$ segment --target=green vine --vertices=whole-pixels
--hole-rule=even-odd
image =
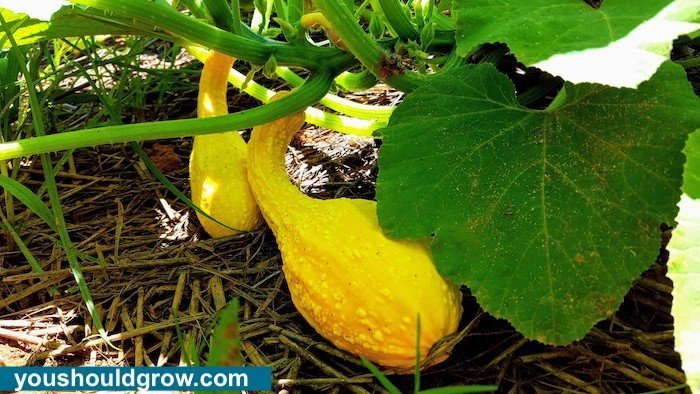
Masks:
[[[302,85],[283,98],[262,106],[219,117],[165,121],[151,123],[147,125],[139,124],[109,126],[23,139],[0,144],[0,160],[22,157],[68,149],[154,139],[177,138],[195,135],[217,133],[248,128],[277,119],[298,111],[302,111],[319,101],[330,89],[333,77],[329,69],[324,68]]]

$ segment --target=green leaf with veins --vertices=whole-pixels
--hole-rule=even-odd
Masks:
[[[457,21],[456,39],[459,53],[463,55],[470,53],[483,43],[502,42],[507,44],[519,60],[529,66],[535,66],[574,83],[591,82],[620,87],[634,87],[651,77],[659,66],[668,58],[673,40],[679,36],[700,29],[700,4],[695,0],[605,0],[599,9],[594,9],[581,0],[454,0],[454,11]]]
[[[506,42],[519,59],[527,64],[532,64],[556,54],[604,46],[611,42],[623,37],[640,24],[657,14],[673,0],[641,0],[632,2],[625,0],[606,0],[598,10],[579,0],[455,0],[453,7],[457,21],[457,39],[459,54],[467,54],[483,43],[490,42]],[[499,19],[492,16],[499,15]]]
[[[681,67],[666,62],[653,78],[634,90],[589,84],[565,85],[567,96],[559,107],[541,112],[519,106],[511,81],[489,64],[470,66],[435,77],[426,85],[409,94],[391,116],[389,126],[380,132],[384,138],[379,157],[379,177],[377,185],[378,215],[383,229],[392,237],[418,239],[433,235],[432,254],[441,273],[453,281],[468,285],[486,312],[507,319],[527,337],[554,344],[565,344],[584,336],[590,327],[616,310],[634,279],[655,260],[660,245],[660,223],[673,223],[680,191],[684,143],[689,132],[700,126],[699,100],[694,94]]]
[[[700,391],[700,287],[698,283],[700,276],[700,196],[699,191],[700,181],[700,131],[696,131],[690,135],[684,151],[687,159],[684,171],[683,195],[679,204],[680,209],[676,220],[678,224],[674,230],[672,238],[667,248],[669,250],[668,275],[674,283],[672,313],[674,319],[675,349],[681,355],[683,367],[687,377],[687,383],[694,392]]]

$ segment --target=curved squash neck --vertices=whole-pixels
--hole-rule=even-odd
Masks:
[[[215,51],[211,51],[209,57],[205,60],[200,79],[197,106],[197,116],[200,118],[219,116],[228,114],[227,97],[228,76],[235,59],[227,55]],[[224,133],[219,134],[205,135],[194,136],[196,140],[214,142]]]
[[[254,128],[248,145],[249,157],[249,168],[255,172],[255,182],[251,182],[252,188],[260,188],[259,192],[269,193],[277,201],[287,204],[293,200],[296,204],[312,200],[291,183],[285,165],[287,148],[293,136],[303,125],[305,121],[304,113],[297,113]]]

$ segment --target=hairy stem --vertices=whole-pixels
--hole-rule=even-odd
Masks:
[[[332,69],[339,68],[352,61],[349,56],[335,48],[307,46],[300,47],[281,42],[269,40],[259,40],[237,35],[189,17],[172,8],[154,2],[138,0],[71,0],[72,3],[84,5],[130,17],[138,21],[145,22],[153,26],[233,57],[251,62],[255,64],[264,64],[273,54],[278,64],[303,67],[314,70],[322,67]]]
[[[398,35],[402,39],[406,41],[418,39],[418,32],[409,18],[405,13],[400,2],[402,0],[379,0],[375,3],[380,7],[374,11],[383,13],[387,21]]]
[[[414,72],[404,70],[385,53],[378,43],[365,33],[361,26],[357,23],[353,14],[345,5],[337,0],[316,0],[315,3],[336,31],[349,51],[368,69],[377,77],[398,89],[409,92],[421,85],[424,81],[425,77]]]

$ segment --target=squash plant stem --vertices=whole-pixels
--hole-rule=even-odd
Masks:
[[[387,21],[402,40],[407,41],[411,40],[416,41],[418,38],[418,32],[413,24],[402,8],[399,2],[401,0],[377,0],[376,4],[379,6],[380,10],[375,10],[383,13]]]
[[[390,106],[374,105],[363,104],[332,94],[328,94],[319,103],[341,113],[362,119],[371,119],[387,123],[395,107]],[[279,66],[276,70],[276,74],[286,81],[294,86],[299,86],[304,83],[304,79],[288,68]]]
[[[332,109],[350,116],[346,117],[329,113],[313,107],[306,108],[307,122],[344,133],[368,136],[372,135],[373,131],[387,123],[395,107],[363,104],[328,93],[319,103]],[[233,69],[229,73],[229,82],[237,88],[266,104],[275,93],[254,81],[246,81],[246,76]],[[284,67],[277,67],[276,74],[295,87],[301,86],[306,81],[289,69]],[[209,53],[206,49],[186,43],[182,43],[188,52],[202,62],[206,59]]]
[[[343,42],[353,55],[368,69],[381,80],[385,81],[393,87],[406,92],[411,92],[425,82],[425,76],[414,72],[401,69],[380,46],[377,42],[364,32],[361,26],[357,23],[353,14],[344,3],[337,0],[315,0],[317,6],[336,31]]]
[[[177,138],[195,135],[219,133],[224,131],[245,129],[274,120],[305,109],[321,100],[329,90],[334,76],[328,68],[323,68],[288,95],[269,104],[227,115],[209,118],[163,121],[159,122],[101,127],[23,139],[0,144],[0,160],[22,157],[38,154],[99,145],[168,138]]]
[[[226,0],[204,0],[204,4],[209,11],[216,25],[225,30],[232,32],[237,35],[241,35],[242,33],[240,22],[240,15],[239,13],[237,20],[234,14],[233,9]],[[235,11],[240,11],[237,7]],[[236,6],[238,6],[237,2]]]
[[[139,0],[69,0],[75,4],[79,4],[114,13],[143,22],[209,48],[252,63],[262,65],[273,55],[279,65],[296,66],[303,67],[314,70],[326,67],[333,69],[342,67],[352,61],[351,56],[336,48],[326,47],[316,47],[311,45],[297,46],[271,40],[258,40],[238,35],[197,20],[179,12],[175,9],[155,2]]]

